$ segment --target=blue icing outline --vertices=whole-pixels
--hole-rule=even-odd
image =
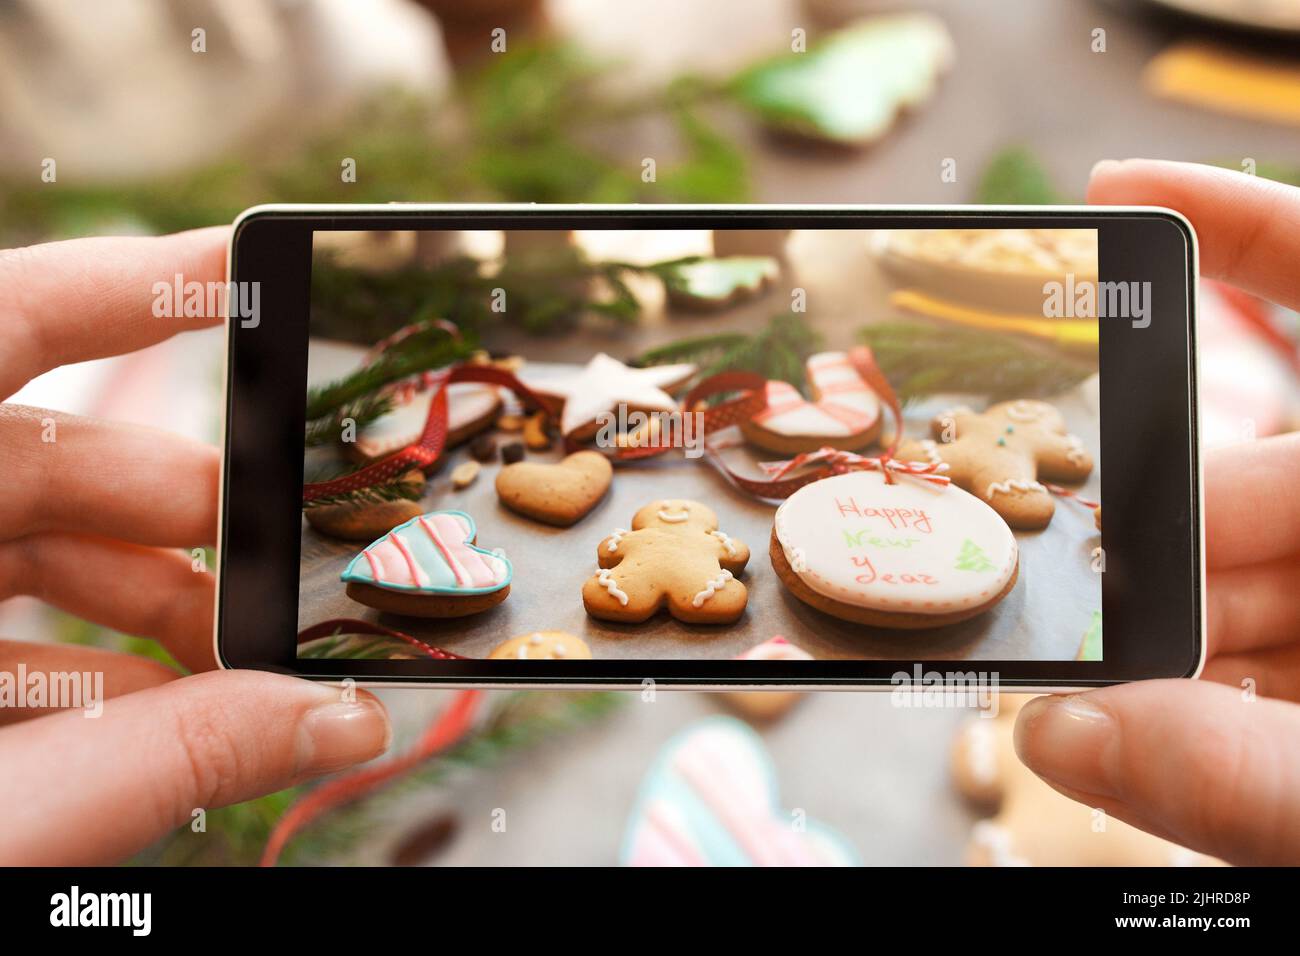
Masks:
[[[387,590],[421,594],[472,595],[494,593],[510,585],[513,578],[513,565],[504,554],[498,554],[468,542],[477,539],[477,525],[472,516],[460,510],[448,509],[425,513],[399,525],[373,541],[352,558],[340,576],[343,582],[365,584]],[[352,573],[358,561],[365,561],[365,552],[388,537],[406,529],[423,518],[429,518],[435,515],[452,515],[464,518],[469,526],[467,545],[471,550],[503,562],[506,569],[505,579],[499,584],[489,587],[468,588],[454,587],[440,587],[422,588],[417,585],[404,585],[380,583],[367,576]]]

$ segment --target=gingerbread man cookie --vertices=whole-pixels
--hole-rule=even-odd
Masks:
[[[1060,412],[1046,402],[1019,400],[996,404],[981,414],[962,406],[942,412],[932,423],[933,440],[902,442],[897,458],[947,464],[951,481],[988,503],[1013,529],[1034,530],[1046,527],[1055,511],[1053,495],[1040,480],[1078,482],[1090,475],[1094,460],[1077,437],[1067,433]]]
[[[966,853],[968,866],[1138,866],[1217,865],[1217,861],[1137,829],[1058,793],[1023,765],[1016,756],[1013,740],[1016,716],[1030,695],[1003,694],[998,697],[999,710],[996,717],[972,717],[957,737],[952,754],[952,771],[958,790],[975,806],[995,814],[975,824]]]
[[[583,586],[583,599],[587,612],[594,617],[619,622],[640,623],[666,607],[673,617],[689,623],[730,623],[741,617],[747,602],[747,588],[734,577],[743,572],[750,555],[748,546],[718,529],[718,519],[711,509],[696,501],[674,499],[654,501],[636,512],[630,530],[618,529],[599,543],[597,554],[600,569]]]

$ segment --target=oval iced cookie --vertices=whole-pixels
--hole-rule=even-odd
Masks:
[[[1012,589],[1018,574],[1018,544],[1004,520],[985,503],[953,485],[941,486],[905,478],[886,485],[882,473],[863,471],[827,478],[804,486],[782,504],[776,514],[770,550],[773,566],[787,587],[804,602],[841,619],[879,627],[921,629],[954,623],[987,611]]]
[[[419,439],[424,429],[432,402],[441,387],[446,387],[448,395],[448,425],[446,445],[451,448],[490,426],[503,405],[499,391],[494,385],[474,382],[460,382],[448,385],[417,383],[409,383],[395,392],[391,410],[360,429],[350,448],[353,456],[367,461],[380,458],[406,447]]]
[[[880,399],[854,367],[845,352],[825,352],[808,357],[805,371],[815,401],[809,401],[791,384],[779,381],[768,381],[766,389],[767,407],[752,419],[741,423],[741,430],[750,442],[767,451],[790,455],[813,451],[828,446],[846,450],[857,450],[874,443],[881,431]]]
[[[413,518],[379,538],[352,559],[341,575],[350,599],[389,613],[427,617],[458,617],[477,613],[499,604],[509,595],[513,569],[507,557],[475,546],[476,528],[473,519],[463,512],[451,510],[427,513]]]

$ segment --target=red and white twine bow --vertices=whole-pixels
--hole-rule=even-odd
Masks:
[[[860,470],[884,471],[887,482],[891,483],[894,476],[901,475],[910,476],[941,486],[951,484],[951,478],[941,473],[948,469],[947,463],[937,463],[906,461],[884,455],[876,457],[869,457],[830,447],[824,447],[814,452],[803,453],[787,461],[760,463],[760,467],[773,480],[778,480],[807,466],[819,464],[825,464],[830,474],[840,474]]]

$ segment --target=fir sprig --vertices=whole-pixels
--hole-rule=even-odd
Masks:
[[[306,402],[306,418],[310,422],[326,416],[337,415],[344,409],[370,398],[384,386],[422,372],[444,367],[469,356],[474,350],[472,341],[429,319],[423,319],[416,331],[388,347],[377,359],[343,378],[308,390]]]
[[[376,504],[402,500],[417,501],[422,497],[425,489],[423,483],[404,481],[399,477],[391,481],[335,495],[317,498],[303,503],[304,510],[339,504]]]
[[[314,447],[337,442],[341,439],[346,422],[350,422],[352,427],[358,430],[387,414],[395,407],[391,395],[376,393],[360,398],[342,407],[335,414],[323,416],[311,421],[307,425],[304,438],[304,447]]]
[[[804,382],[804,361],[821,343],[820,335],[808,325],[801,314],[783,313],[774,316],[763,330],[755,334],[738,333],[720,333],[684,339],[646,351],[635,359],[634,364],[644,366],[683,362],[696,363],[701,379],[724,371],[737,370],[752,371],[770,379],[785,381],[799,388]]]
[[[1032,347],[1005,335],[918,322],[875,323],[860,330],[858,339],[872,348],[877,363],[903,402],[939,393],[968,393],[988,396],[991,401],[1049,397],[1073,387],[1095,372],[1095,365],[1071,359],[1043,348]]]

